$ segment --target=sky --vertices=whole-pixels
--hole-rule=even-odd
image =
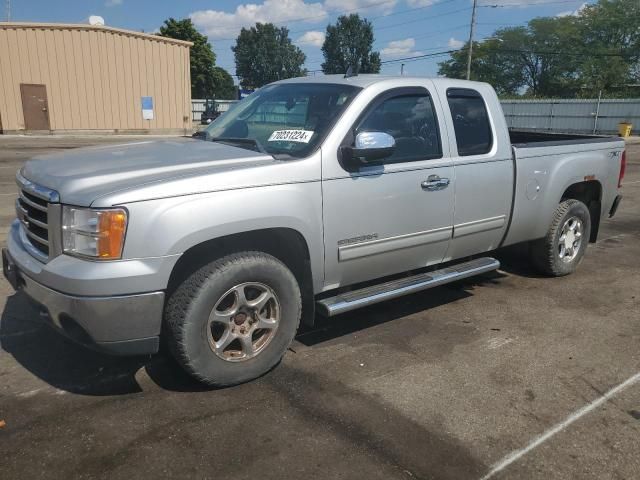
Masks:
[[[271,22],[289,29],[291,38],[307,55],[306,67],[312,74],[319,73],[323,59],[321,49],[327,24],[332,23],[342,14],[357,13],[371,21],[374,27],[374,49],[381,52],[383,74],[398,74],[404,62],[404,75],[437,75],[438,63],[449,56],[440,52],[459,48],[468,39],[473,0],[187,0],[177,1],[156,0],[11,0],[11,21],[71,23],[85,23],[90,15],[101,15],[108,26],[155,33],[167,18],[191,18],[200,32],[207,35],[217,57],[217,63],[234,75],[235,67],[231,48],[241,28],[253,25],[257,22]],[[534,17],[572,15],[579,11],[585,0],[478,0],[475,39],[488,38],[498,28],[521,25]],[[438,55],[419,59],[405,58],[430,54]],[[6,19],[6,12],[2,11],[2,20]],[[3,8],[6,0],[0,0]]]

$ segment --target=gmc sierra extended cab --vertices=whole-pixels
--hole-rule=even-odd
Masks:
[[[266,373],[280,361],[301,323],[311,324],[316,313],[330,316],[499,268],[499,263],[487,253],[504,246],[528,241],[532,263],[550,277],[573,273],[590,242],[596,242],[600,220],[615,213],[625,166],[623,139],[508,131],[495,91],[488,84],[455,80],[361,75],[292,79],[264,86],[211,124],[197,139],[154,140],[74,150],[29,160],[16,176],[20,191],[3,261],[5,277],[37,303],[50,324],[77,341],[114,354],[154,354],[163,339],[179,363],[199,381],[218,386],[237,384]]]

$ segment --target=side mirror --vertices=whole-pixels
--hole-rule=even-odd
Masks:
[[[362,132],[357,134],[354,147],[346,146],[342,148],[342,155],[345,160],[364,164],[387,158],[393,154],[396,148],[395,139],[390,135],[384,132]]]
[[[207,135],[206,131],[202,130],[200,131],[194,132],[191,137],[195,139],[206,140]]]

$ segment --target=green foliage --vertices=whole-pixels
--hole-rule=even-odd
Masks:
[[[226,70],[218,66],[213,67],[214,89],[214,98],[224,100],[233,100],[237,99],[237,89],[231,76]]]
[[[198,32],[190,19],[177,20],[173,18],[168,18],[160,28],[160,35],[171,38],[193,42],[193,46],[190,49],[191,78],[192,98],[211,98],[215,93],[216,86],[214,72],[216,58],[211,46],[208,41],[206,36]]]
[[[352,14],[348,16],[340,16],[335,25],[327,25],[326,35],[322,50],[325,61],[322,65],[322,69],[325,74],[334,74],[345,73],[350,65],[354,68],[354,73],[379,73],[381,65],[379,52],[372,52],[374,39],[372,23],[367,20],[360,18],[358,14]]]
[[[288,29],[284,27],[278,28],[270,23],[259,23],[248,29],[242,28],[235,45],[231,48],[235,55],[236,72],[240,79],[241,85],[246,88],[258,88],[264,85],[278,80],[306,75],[306,70],[302,68],[307,57],[297,46],[293,45],[288,35]]]
[[[592,95],[596,94],[600,90],[607,92],[614,92],[620,95],[640,94],[640,89],[628,85],[640,83],[640,0],[601,0],[596,4],[587,6],[582,11],[579,18],[580,22],[581,36],[583,40],[583,51],[595,54],[584,58],[580,66],[580,74],[584,81],[586,93]],[[612,52],[620,53],[622,56],[605,56]]]
[[[499,95],[515,95],[520,88],[524,81],[524,75],[521,68],[512,66],[515,59],[512,55],[501,54],[497,44],[498,40],[488,40],[481,43],[474,41],[471,71],[471,80],[484,81],[489,83],[495,88]],[[468,41],[463,48],[452,53],[450,59],[439,64],[439,74],[451,78],[466,78]]]
[[[521,92],[526,96],[538,97],[597,96],[600,90],[607,96],[631,95],[634,88],[627,85],[640,83],[640,2],[636,0],[600,0],[597,4],[585,7],[576,16],[535,18],[525,27],[506,28],[496,31],[490,39],[474,44],[472,63],[472,79],[486,81],[493,84],[500,95],[513,96]],[[468,47],[468,43],[463,49],[452,53],[449,59],[439,64],[439,74],[453,78],[465,78]]]

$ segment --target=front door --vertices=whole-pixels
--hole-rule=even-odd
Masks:
[[[27,84],[21,84],[20,86],[25,126],[26,130],[50,130],[48,107],[46,89],[45,85]]]
[[[343,143],[350,143],[359,131],[383,131],[393,136],[396,143],[395,154],[375,164],[345,171],[340,175],[327,174],[323,180],[323,208],[325,239],[325,289],[334,288],[439,263],[445,255],[452,233],[454,198],[453,168],[447,151],[443,153],[443,144],[438,126],[439,109],[425,86],[393,89],[376,97],[364,111]],[[323,151],[323,155],[336,155],[325,160],[338,163],[337,153]]]

